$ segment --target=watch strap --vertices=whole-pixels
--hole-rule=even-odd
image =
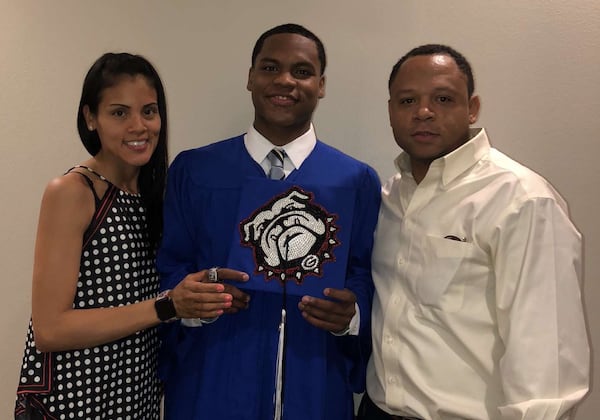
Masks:
[[[158,295],[156,299],[154,304],[157,316],[161,322],[168,322],[177,319],[177,315],[175,307],[173,302],[169,294],[170,290],[165,290]]]

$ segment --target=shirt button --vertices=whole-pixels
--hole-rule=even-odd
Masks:
[[[397,265],[400,266],[404,265],[405,263],[405,261],[401,256],[397,258]]]
[[[391,384],[395,384],[396,382],[396,378],[394,376],[390,376],[389,378],[388,376],[388,383]]]

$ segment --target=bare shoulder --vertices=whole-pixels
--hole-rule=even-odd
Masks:
[[[93,192],[81,174],[72,172],[53,179],[46,185],[42,201],[41,212],[50,212],[57,216],[70,217],[72,221],[87,225],[92,218],[95,208],[95,202]]]
[[[44,197],[54,198],[54,197],[63,199],[65,198],[74,199],[79,201],[91,198],[93,201],[93,195],[88,184],[86,182],[82,175],[74,172],[71,172],[55,178],[49,181],[44,192]]]

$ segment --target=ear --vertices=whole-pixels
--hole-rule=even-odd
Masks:
[[[318,98],[320,99],[325,97],[325,89],[326,79],[325,75],[323,75],[320,77],[319,84],[319,93]]]
[[[94,131],[96,128],[96,120],[95,116],[90,110],[88,105],[84,105],[83,109],[82,109],[85,120],[89,131]]]
[[[480,105],[480,100],[479,96],[475,95],[474,95],[470,98],[469,103],[469,124],[473,124],[477,121],[479,114],[481,103]]]
[[[391,99],[388,99],[388,113],[390,126],[392,126],[392,104]]]
[[[248,74],[247,86],[246,87],[248,91],[252,91],[253,85],[253,76],[254,68],[252,67],[250,67]]]

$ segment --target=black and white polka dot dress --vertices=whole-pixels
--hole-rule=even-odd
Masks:
[[[40,411],[44,419],[159,419],[161,387],[156,374],[158,339],[156,328],[148,329],[107,344],[81,350],[47,353],[41,353],[36,350],[31,323],[30,322],[17,396],[16,417],[28,409]],[[154,262],[155,255],[149,244],[146,228],[145,210],[140,196],[127,193],[110,184],[102,199],[96,198],[96,213],[85,235],[74,305],[76,309],[120,306],[138,302],[156,296],[159,284]]]

